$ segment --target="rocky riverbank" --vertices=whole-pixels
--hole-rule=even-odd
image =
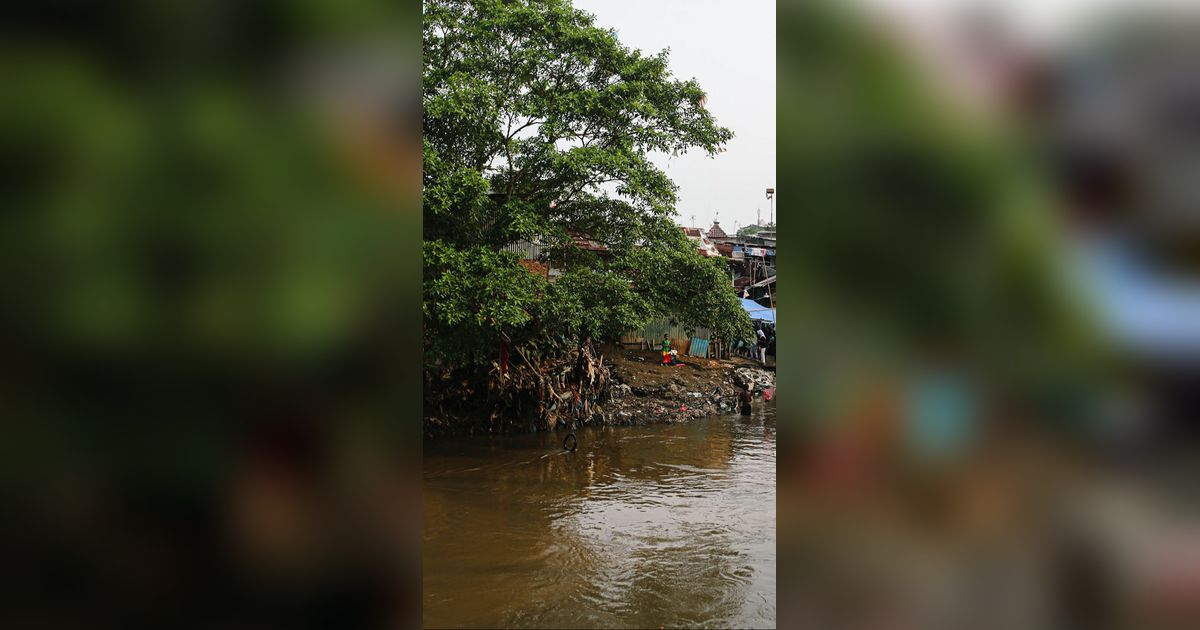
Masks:
[[[638,424],[658,422],[678,422],[731,411],[737,408],[737,396],[741,386],[748,383],[757,398],[761,399],[763,389],[775,387],[775,372],[746,359],[718,360],[678,357],[684,365],[670,367],[659,365],[659,352],[608,348],[613,384],[607,403],[599,403],[600,422],[611,424]]]
[[[658,351],[632,350],[610,345],[588,346],[579,357],[512,365],[505,375],[498,364],[473,374],[445,373],[437,377],[426,373],[424,431],[427,437],[458,434],[528,432],[561,428],[571,425],[626,425],[679,422],[735,410],[741,385],[749,385],[756,397],[775,385],[775,372],[745,358],[718,360],[679,357],[682,366],[661,366]]]

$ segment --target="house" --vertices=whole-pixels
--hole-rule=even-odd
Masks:
[[[572,233],[571,237],[574,244],[580,250],[592,252],[603,257],[609,257],[611,253],[608,246],[601,242],[592,239],[587,235],[580,233]]]
[[[502,249],[517,254],[521,259],[521,264],[532,273],[553,280],[562,275],[562,268],[555,266],[550,245],[538,236],[531,239],[521,239],[507,245]],[[573,233],[570,238],[577,249],[590,252],[605,260],[612,255],[608,246],[581,233]]]
[[[731,284],[741,296],[773,305],[776,293],[775,284],[775,276],[776,234],[773,228],[759,231],[751,235],[728,235],[720,226],[719,222],[715,221],[704,236],[713,244],[715,251],[726,260],[729,268]],[[695,230],[693,241],[700,237],[699,230]]]
[[[692,227],[685,227],[680,228],[685,232],[686,236],[696,244],[698,253],[703,256],[708,257],[720,257],[721,255],[707,235],[699,228]]]
[[[725,243],[730,237],[720,226],[718,221],[714,220],[713,224],[709,229],[707,233],[708,238],[715,244]]]

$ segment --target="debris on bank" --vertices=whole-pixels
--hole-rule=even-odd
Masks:
[[[723,360],[678,356],[683,365],[671,367],[659,364],[660,353],[653,351],[630,350],[611,348],[606,354],[612,358],[612,388],[603,412],[608,415],[599,421],[609,424],[642,424],[685,421],[709,415],[731,412],[737,408],[737,396],[742,385],[749,385],[756,397],[761,397],[763,391],[775,386],[775,374],[747,359],[738,358]]]
[[[570,359],[524,362],[509,366],[494,365],[488,372],[461,379],[447,373],[438,378],[426,377],[424,427],[427,436],[467,433],[535,432],[576,425],[629,425],[680,422],[735,410],[741,386],[748,384],[757,399],[776,384],[774,372],[749,359],[739,357],[721,360],[678,355],[679,366],[661,366],[659,351],[627,349],[613,344],[593,347],[589,344]]]

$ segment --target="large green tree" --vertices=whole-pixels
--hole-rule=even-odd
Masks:
[[[749,321],[732,292],[720,263],[703,259],[673,222],[676,186],[649,158],[654,153],[680,154],[694,148],[712,155],[733,136],[703,108],[703,92],[695,80],[676,80],[669,71],[667,51],[650,56],[623,46],[612,31],[596,26],[593,17],[562,0],[431,0],[424,3],[424,301],[426,357],[456,365],[483,362],[501,342],[566,346],[584,337],[610,338],[655,316],[671,316],[688,325],[709,327],[726,340],[749,332]],[[561,276],[555,283],[527,272],[504,246],[522,240],[540,239]],[[603,257],[576,247],[574,237],[584,235],[608,249]]]

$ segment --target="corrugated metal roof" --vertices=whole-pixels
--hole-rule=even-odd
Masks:
[[[571,237],[576,247],[590,251],[608,251],[609,248],[605,245],[581,235],[572,235]]]
[[[776,282],[776,277],[777,276],[773,275],[763,280],[749,286],[754,287],[759,287],[774,283]]]

